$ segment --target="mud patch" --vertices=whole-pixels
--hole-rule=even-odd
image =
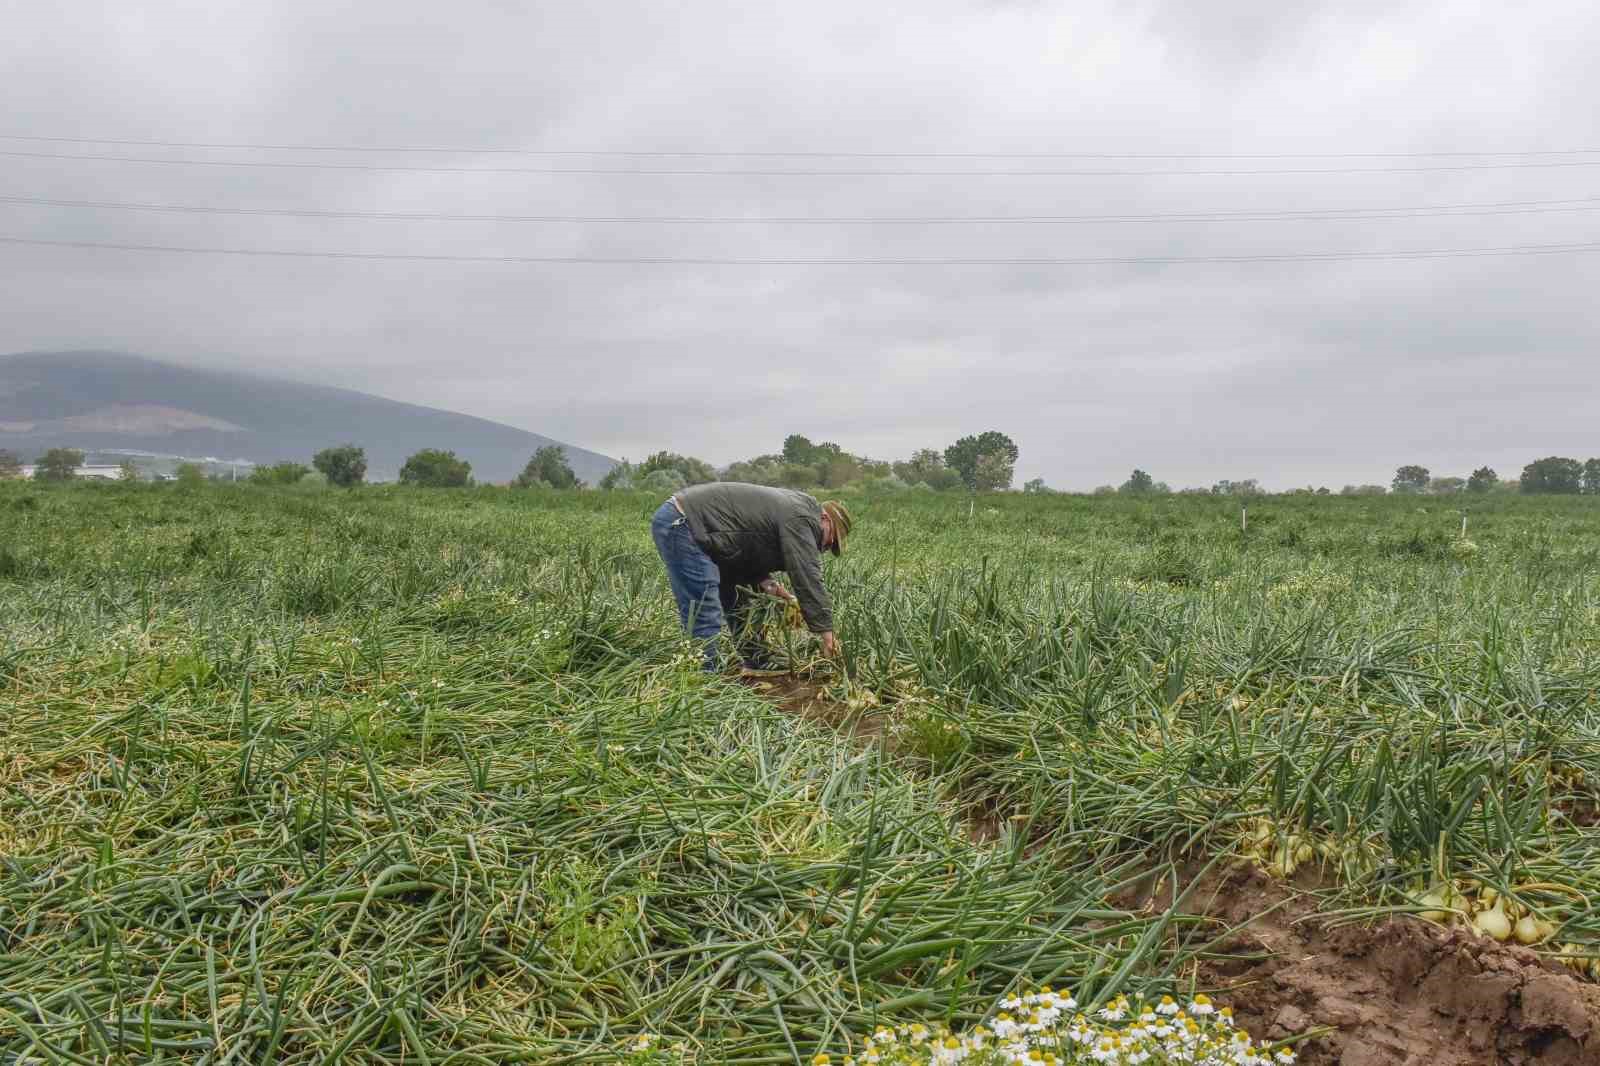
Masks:
[[[1298,896],[1253,867],[1227,871],[1189,897],[1194,908],[1239,930],[1201,964],[1199,979],[1233,1007],[1238,1021],[1260,1040],[1280,1040],[1325,1026],[1334,1030],[1299,1046],[1300,1062],[1308,1066],[1400,1066],[1405,1063],[1444,1066],[1600,1064],[1600,987],[1584,983],[1525,947],[1501,944],[1462,930],[1445,930],[1403,915],[1369,926],[1328,927],[1309,896]]]
[[[793,674],[783,674],[766,677],[741,677],[741,681],[784,711],[817,723],[864,741],[877,742],[886,732],[890,718],[881,708],[853,709],[848,705],[824,696],[824,685]]]

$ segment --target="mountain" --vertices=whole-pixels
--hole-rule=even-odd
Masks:
[[[389,400],[356,391],[251,374],[177,366],[129,354],[94,351],[62,351],[0,355],[0,448],[29,459],[52,447],[199,458],[212,457],[267,463],[288,460],[306,462],[323,447],[349,442],[366,449],[369,479],[392,480],[407,457],[422,448],[444,448],[471,462],[473,476],[481,482],[505,482],[517,475],[537,448],[561,443],[538,434],[463,414]],[[562,444],[577,476],[592,484],[615,464],[607,456]]]

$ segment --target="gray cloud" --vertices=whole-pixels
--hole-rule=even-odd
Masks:
[[[1256,475],[1272,485],[1382,480],[1402,461],[1462,474],[1486,461],[1505,474],[1550,451],[1590,455],[1597,327],[1590,308],[1600,257],[1590,254],[1410,261],[1029,267],[532,265],[230,258],[1,245],[0,351],[107,346],[207,365],[249,366],[484,415],[621,456],[668,446],[722,462],[771,449],[796,429],[883,457],[997,426],[1022,445],[1021,474],[1076,488],[1120,479],[1136,464],[1177,485]],[[1514,10],[1494,3],[931,3],[908,5],[607,2],[563,5],[309,4],[42,5],[4,0],[5,133],[186,141],[598,150],[1257,154],[1547,149],[1600,146],[1593,108],[1600,15],[1577,1]],[[1600,167],[1236,176],[741,176],[441,173],[173,166],[0,157],[0,195],[308,210],[624,216],[963,216],[1319,210],[1587,197]],[[1499,246],[1597,240],[1600,211],[1363,220],[1011,226],[506,224],[169,214],[0,204],[0,235],[56,240],[389,253],[626,257],[1166,257]],[[68,153],[467,167],[566,166],[858,170],[1335,168],[1483,162],[1475,159],[1092,160],[684,158],[282,152],[41,145],[10,140],[0,148]]]

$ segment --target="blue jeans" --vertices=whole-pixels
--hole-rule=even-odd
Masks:
[[[660,507],[653,517],[651,525],[652,537],[666,569],[683,628],[702,644],[706,670],[715,671],[718,665],[717,644],[723,623],[723,615],[720,572],[716,564],[695,541],[686,520],[669,500]]]

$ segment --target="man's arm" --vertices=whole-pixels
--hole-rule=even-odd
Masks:
[[[830,598],[822,579],[820,551],[817,541],[817,527],[812,523],[798,518],[785,523],[782,529],[781,538],[785,569],[792,583],[808,627],[813,633],[831,635],[834,629]]]

